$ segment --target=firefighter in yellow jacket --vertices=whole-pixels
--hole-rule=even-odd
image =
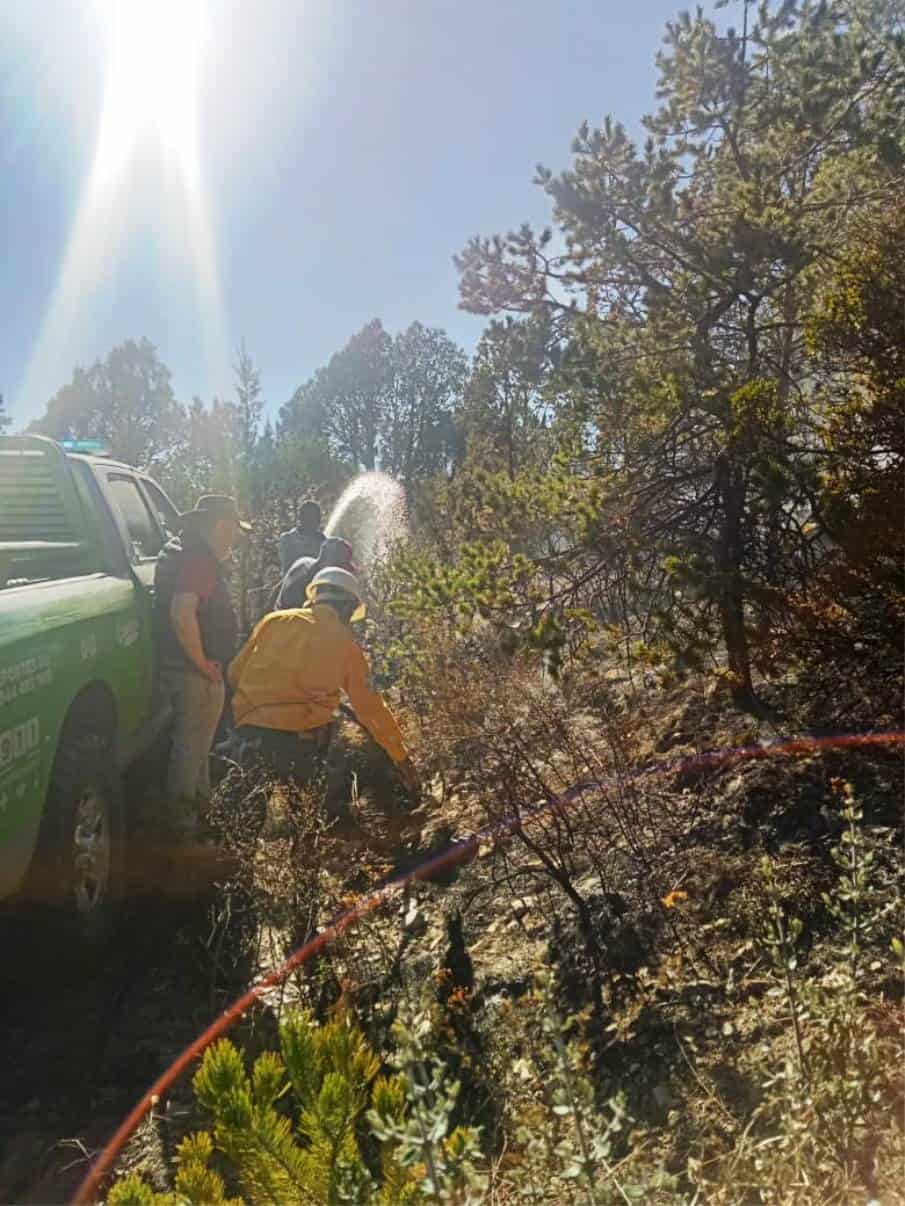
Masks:
[[[420,791],[420,781],[393,715],[380,696],[370,688],[368,663],[352,632],[351,624],[365,616],[365,606],[358,580],[349,572],[339,568],[322,569],[308,585],[306,607],[270,613],[259,622],[241,651],[229,666],[229,678],[233,691],[232,708],[239,748],[253,753],[280,777],[302,783],[314,775],[328,742],[330,723],[340,702],[340,691],[346,694],[358,719],[395,764],[406,787],[415,795]]]

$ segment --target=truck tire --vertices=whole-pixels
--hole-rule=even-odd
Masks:
[[[54,764],[37,846],[26,892],[35,912],[52,927],[46,937],[53,947],[82,962],[101,950],[111,936],[122,903],[125,862],[125,829],[119,781],[113,763],[113,753],[109,739],[99,734],[74,731],[63,734]]]

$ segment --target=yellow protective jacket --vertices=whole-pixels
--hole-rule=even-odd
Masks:
[[[236,726],[243,724],[292,732],[303,732],[327,724],[338,707],[341,690],[347,695],[358,718],[396,764],[408,756],[396,721],[380,696],[369,688],[367,660],[348,626],[342,623],[334,609],[326,604],[315,604],[302,609],[270,613],[261,620],[229,668],[229,680],[234,690],[232,709]]]

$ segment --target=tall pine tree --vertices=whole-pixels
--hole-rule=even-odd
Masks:
[[[345,347],[332,356],[327,366],[319,370],[312,379],[298,390],[280,412],[280,433],[286,436],[319,435],[325,437],[332,455],[357,469],[372,470],[377,467],[381,431],[392,381],[392,342],[379,319],[374,319],[350,338]]]
[[[840,244],[852,222],[901,188],[902,32],[897,1],[827,3],[744,4],[744,29],[723,33],[699,11],[670,23],[658,62],[660,109],[645,121],[649,137],[639,150],[616,120],[581,127],[573,145],[574,164],[559,176],[540,168],[538,179],[553,201],[563,251],[555,251],[551,232],[522,228],[503,238],[474,239],[458,259],[463,304],[473,312],[537,315],[569,335],[572,405],[589,419],[575,471],[594,478],[602,529],[621,532],[619,541],[606,540],[604,572],[646,609],[645,629],[678,648],[708,647],[713,622],[726,652],[728,680],[739,705],[758,708],[752,681],[752,634],[767,629],[812,555],[811,502],[821,467],[812,452],[821,437],[806,370],[804,332],[814,267]]]
[[[456,413],[460,405],[467,365],[464,353],[443,331],[415,322],[393,339],[391,349],[391,377],[380,430],[380,464],[382,469],[396,477],[409,489],[418,478],[427,477],[444,469],[455,455],[457,446]]]

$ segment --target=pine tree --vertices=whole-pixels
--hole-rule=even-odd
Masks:
[[[473,459],[503,461],[509,477],[514,479],[518,470],[538,463],[548,449],[548,442],[543,438],[551,415],[544,393],[549,349],[549,332],[544,323],[535,321],[517,322],[510,317],[503,322],[493,320],[483,334],[474,357],[464,405],[464,425]],[[493,449],[492,458],[483,457],[481,447]]]
[[[249,1076],[241,1053],[229,1040],[221,1040],[208,1049],[192,1083],[198,1102],[211,1116],[213,1129],[192,1135],[178,1149],[175,1194],[156,1194],[135,1174],[115,1184],[107,1199],[109,1206],[240,1206],[244,1203],[303,1202],[318,1206],[338,1206],[342,1202],[371,1203],[375,1206],[401,1206],[423,1200],[463,1201],[462,1189],[474,1175],[471,1164],[477,1153],[474,1133],[459,1127],[447,1137],[447,1124],[458,1087],[445,1085],[441,1069],[436,1067],[430,1088],[402,1073],[389,1077],[378,1076],[380,1064],[359,1029],[342,1019],[319,1027],[306,1011],[290,1013],[280,1024],[280,1053],[266,1052],[257,1058]],[[241,1199],[227,1199],[223,1179],[209,1164],[216,1155],[224,1158],[242,1193]],[[364,1157],[365,1139],[376,1144],[377,1168]],[[416,1059],[423,1054],[415,1042]],[[407,1031],[411,1046],[416,1036]]]
[[[894,194],[903,157],[896,99],[903,85],[901,15],[895,0],[877,5],[786,2],[744,7],[744,30],[722,33],[699,11],[670,23],[659,59],[661,108],[645,121],[649,137],[640,150],[609,116],[598,130],[583,124],[573,144],[574,165],[558,176],[541,168],[537,177],[553,201],[563,252],[553,254],[551,233],[522,228],[503,238],[474,239],[458,259],[463,305],[476,313],[533,315],[557,326],[570,345],[559,388],[571,392],[571,409],[588,417],[572,469],[600,483],[600,521],[588,535],[619,531],[619,542],[603,541],[602,575],[632,595],[646,630],[679,650],[708,649],[710,624],[717,624],[736,702],[758,709],[752,682],[751,630],[768,627],[811,556],[802,525],[820,520],[810,511],[815,482],[813,419],[805,362],[804,332],[814,267],[839,246],[853,220]]]
[[[415,322],[393,338],[376,318],[349,339],[346,345],[297,390],[280,411],[278,427],[279,438],[325,442],[332,457],[356,470],[382,469],[408,486],[450,468],[458,453],[461,439],[458,422],[467,367],[465,354],[442,330]]]
[[[393,339],[391,349],[391,379],[380,431],[380,467],[410,488],[416,478],[424,478],[447,468],[455,454],[457,442],[456,413],[460,405],[467,364],[464,353],[443,331],[415,322]]]
[[[260,380],[260,374],[247,350],[243,339],[237,352],[237,358],[235,366],[235,384],[237,419],[236,426],[236,452],[242,464],[247,467],[251,465],[258,439],[264,408]]]
[[[290,436],[322,436],[335,457],[352,465],[355,469],[374,470],[377,466],[381,432],[392,382],[392,342],[379,319],[374,319],[352,336],[344,347],[332,356],[327,366],[319,370],[312,379],[300,388],[280,412],[280,434]]]

